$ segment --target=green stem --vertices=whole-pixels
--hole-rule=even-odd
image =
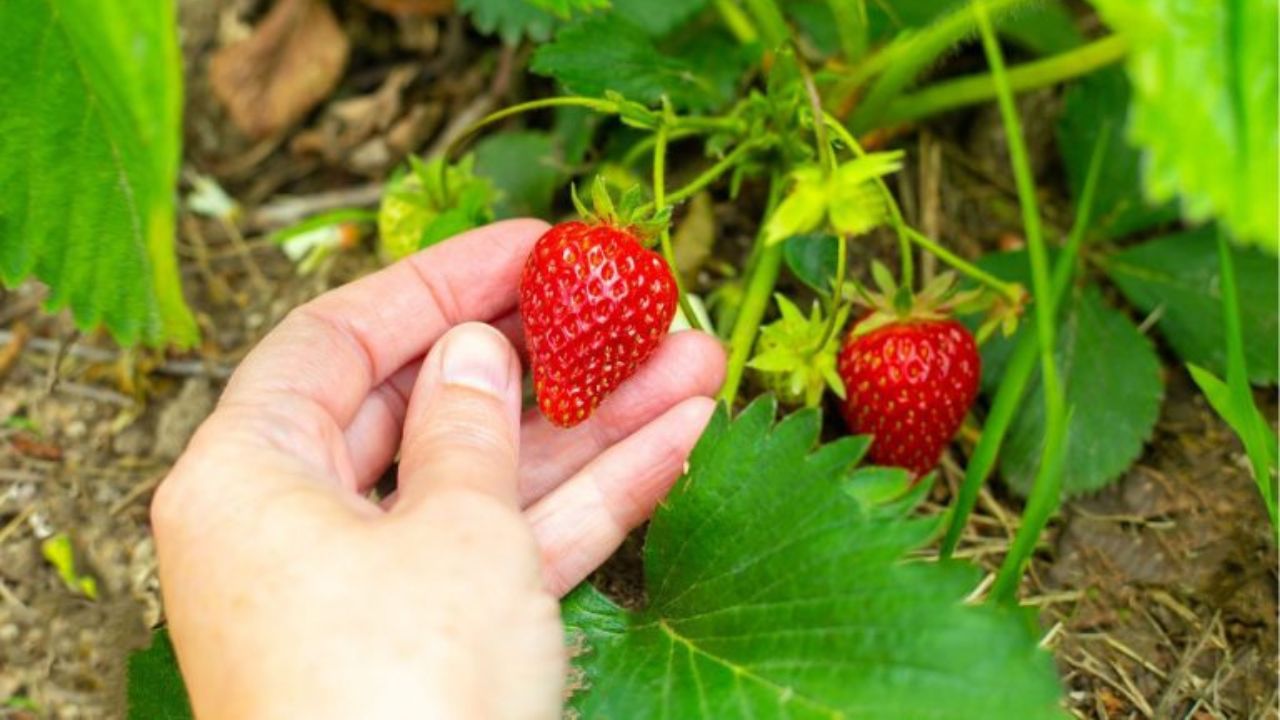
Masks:
[[[1251,464],[1257,484],[1269,514],[1273,529],[1277,528],[1277,501],[1271,478],[1271,467],[1275,459],[1270,457],[1265,434],[1271,431],[1261,420],[1255,406],[1249,382],[1244,350],[1243,335],[1234,262],[1225,232],[1218,229],[1218,247],[1223,316],[1226,335],[1227,369],[1226,380],[1231,403],[1239,420],[1239,432]]]
[[[891,222],[898,237],[901,260],[900,287],[913,288],[914,280],[914,270],[911,249],[911,241],[907,234],[908,227],[902,215],[896,199],[882,178],[876,177],[875,183],[885,198],[890,214]],[[850,131],[837,119],[829,113],[824,113],[824,122],[849,149],[858,158],[866,157],[867,153]]]
[[[666,204],[675,205],[691,197],[716,181],[726,172],[736,167],[745,155],[768,144],[766,140],[758,138],[742,142],[721,159],[680,188],[666,195]],[[655,201],[641,206],[637,212],[641,214],[652,212],[661,207],[657,202],[658,196],[655,191]]]
[[[1087,74],[1123,59],[1129,48],[1127,40],[1119,35],[1112,35],[1078,48],[1052,57],[1024,64],[1008,71],[1008,80],[1013,91],[1018,92],[1049,86]],[[985,73],[945,81],[911,94],[898,97],[886,107],[881,121],[885,124],[903,123],[931,116],[957,108],[989,101],[996,96],[996,85],[990,74]]]
[[[1067,415],[1064,392],[1058,376],[1054,353],[1056,345],[1047,257],[1032,176],[1021,125],[1008,79],[1002,54],[984,4],[976,1],[972,6],[976,15],[983,46],[997,89],[997,100],[1005,127],[1026,237],[1034,292],[1038,301],[1034,305],[1046,423],[1045,443],[1040,465],[1020,527],[992,587],[990,598],[996,602],[1011,602],[1014,598],[1019,580],[1043,529],[1059,504],[1062,475],[1062,456],[1066,441]]]
[[[452,141],[444,153],[446,161],[455,155],[457,150],[467,140],[483,128],[522,113],[555,107],[583,107],[604,114],[616,114],[619,109],[617,103],[605,99],[574,96],[564,96],[528,101],[507,107],[489,114],[467,128]]]
[[[721,159],[705,170],[682,187],[672,192],[668,198],[668,204],[675,204],[687,199],[710,185],[720,178],[724,173],[736,167],[747,154],[768,144],[766,140],[760,139],[753,139],[741,143]]]
[[[782,11],[774,0],[745,0],[744,4],[749,12],[753,16],[758,27],[770,49],[776,49],[790,42],[790,31]]]
[[[556,107],[583,107],[602,114],[611,115],[621,114],[633,107],[639,112],[649,112],[637,104],[604,99],[578,96],[562,96],[528,101],[495,111],[470,126],[451,142],[445,153],[446,160],[454,156],[461,146],[481,129],[513,116],[527,112]],[[662,122],[669,125],[672,131],[682,131],[688,134],[725,131],[739,133],[745,128],[739,119],[728,117],[686,116],[664,117]]]
[[[810,106],[815,146],[824,173],[829,177],[836,167],[836,160],[834,152],[828,139],[824,113],[821,98],[819,94],[811,71],[805,62],[797,61],[803,83]]]
[[[635,165],[642,158],[651,153],[656,142],[656,134],[647,134],[628,149],[621,162],[621,166],[628,169]],[[678,130],[674,129],[669,131],[667,141],[670,143],[697,135],[697,131],[687,128]]]
[[[979,0],[968,7],[955,12],[916,33],[905,34],[882,50],[869,57],[844,81],[838,84],[833,95],[837,101],[837,107],[842,106],[869,78],[880,74],[859,105],[850,123],[856,133],[861,133],[881,125],[881,116],[887,106],[930,65],[940,56],[973,32],[977,22],[976,9],[996,14],[1031,0]]]
[[[738,42],[743,45],[749,45],[758,41],[759,33],[751,20],[733,0],[715,0],[715,6],[726,26]]]
[[[861,60],[866,52],[868,44],[868,19],[865,0],[828,0],[827,4],[834,18],[840,42],[842,52],[847,63],[854,64]]]
[[[682,116],[673,116],[670,123],[673,130],[691,131],[695,133],[709,132],[711,133],[724,131],[734,133],[740,133],[744,131],[744,124],[739,119],[731,117]]]
[[[690,326],[698,330],[704,330],[698,317],[689,302],[679,268],[677,264],[671,237],[669,223],[664,223],[659,235],[661,250],[671,270],[676,286],[680,308]],[[653,186],[654,206],[659,209],[666,207],[665,188],[665,160],[668,136],[668,125],[664,123],[659,125],[655,135],[656,140],[653,157]]]
[[[907,227],[905,231],[908,238],[927,252],[937,257],[952,268],[999,293],[1011,303],[1017,303],[1022,300],[1018,284],[1003,281],[952,252],[934,240],[913,228]]]
[[[751,355],[758,329],[780,272],[784,243],[778,243],[767,247],[763,247],[763,230],[779,201],[783,184],[782,180],[775,175],[771,180],[769,195],[756,240],[758,257],[751,269],[745,294],[730,335],[730,350],[725,379],[718,397],[731,406],[736,398],[746,365]]]
[[[847,273],[847,238],[840,236],[837,240],[837,260],[834,284],[828,305],[828,312],[823,333],[818,343],[809,352],[807,356],[811,357],[822,351],[827,345],[835,333],[839,330],[836,323],[843,299],[842,291],[845,277]]]
[[[952,556],[977,500],[981,488],[994,468],[1005,436],[1020,405],[1037,357],[1037,335],[1025,331],[1019,336],[984,424],[980,438],[968,462],[964,480],[959,490],[949,526],[941,545],[940,558],[946,559]],[[1102,129],[1093,151],[1073,226],[1054,266],[1050,303],[1052,313],[1056,318],[1074,271],[1080,246],[1091,222],[1102,162],[1109,144],[1111,127],[1107,124]]]

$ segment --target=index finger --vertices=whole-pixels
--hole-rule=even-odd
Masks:
[[[290,312],[245,359],[229,381],[222,402],[251,403],[283,393],[307,399],[322,407],[341,428],[346,426],[371,390],[408,362],[422,355],[448,328],[466,321],[489,321],[516,308],[519,277],[530,249],[548,225],[540,220],[503,221],[472,230],[347,285],[324,294]]]

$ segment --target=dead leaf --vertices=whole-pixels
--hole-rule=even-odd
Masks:
[[[365,4],[381,11],[400,16],[437,16],[447,14],[452,11],[454,4],[453,0],[364,0]]]
[[[694,196],[687,209],[685,216],[677,226],[673,234],[673,248],[677,265],[685,282],[692,282],[703,265],[710,256],[716,233],[716,222],[713,204],[710,195],[704,191]]]
[[[415,64],[394,68],[376,92],[331,104],[315,128],[300,132],[289,145],[292,152],[303,155],[312,154],[321,156],[329,165],[340,166],[364,175],[379,176],[422,143],[440,123],[442,110],[437,104],[418,104],[406,110],[403,105],[403,94],[420,70]]]
[[[439,103],[420,103],[412,107],[404,117],[387,131],[386,142],[392,153],[400,158],[416,150],[439,126],[443,115],[443,109]]]
[[[227,108],[234,123],[248,137],[258,139],[272,135],[297,123],[317,104],[331,93],[340,79],[349,54],[349,41],[325,0],[279,0],[249,38],[221,48],[211,60],[210,79],[215,94]]]
[[[31,433],[19,432],[11,437],[10,444],[14,451],[23,456],[45,461],[60,461],[63,455],[61,448],[51,443],[43,441]]]
[[[23,321],[16,321],[13,326],[10,341],[0,348],[0,380],[5,376],[21,355],[26,343],[30,336],[30,329]]]

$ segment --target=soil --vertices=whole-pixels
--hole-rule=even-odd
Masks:
[[[379,182],[406,151],[426,152],[455,126],[511,99],[520,88],[518,68],[527,59],[470,36],[457,18],[394,21],[354,3],[340,4],[340,19],[352,42],[352,58],[335,91],[296,130],[249,142],[232,127],[208,83],[208,58],[231,35],[245,31],[237,18],[259,19],[265,5],[252,0],[182,1],[187,86],[185,172],[211,176],[244,207],[243,238],[220,222],[182,209],[179,243],[183,280],[205,337],[197,351],[182,355],[120,350],[101,334],[79,335],[67,317],[42,313],[43,288],[34,282],[0,295],[0,718],[122,718],[124,659],[162,619],[147,513],[149,494],[213,404],[230,371],[249,348],[293,306],[378,266],[368,242],[302,275],[265,236],[295,205],[280,202],[285,194],[315,209],[334,191],[340,203],[371,202]],[[1158,426],[1142,457],[1115,486],[1069,503],[1048,529],[1022,595],[1037,606],[1064,678],[1070,710],[1084,718],[1276,718],[1277,697],[1277,554],[1239,443],[1207,406],[1172,356],[1166,355],[1166,399]],[[909,219],[966,255],[1019,242],[1016,199],[998,148],[998,117],[980,110],[946,118],[906,142],[911,158],[896,186]],[[418,67],[395,113],[339,152],[315,154],[294,143],[301,134],[324,131],[337,103],[377,92],[397,66]],[[1059,95],[1049,90],[1020,100],[1033,141],[1051,230],[1070,221],[1050,129]],[[995,483],[984,493],[960,553],[994,571],[1015,529],[1021,503]],[[628,604],[641,604],[641,531],[595,577],[601,587]],[[77,572],[97,581],[96,600],[69,586],[42,553],[42,542],[63,533],[71,539]],[[722,239],[714,252],[730,260],[743,250],[752,228],[740,209],[727,205],[715,208]],[[406,145],[368,145],[415,112],[420,132]],[[948,462],[930,503],[945,505],[958,480],[955,462]],[[1273,387],[1258,396],[1274,426],[1277,410]],[[868,253],[892,249],[891,239],[864,243]],[[748,187],[740,207],[759,194]]]

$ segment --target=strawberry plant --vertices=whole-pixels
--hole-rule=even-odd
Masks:
[[[1062,501],[1106,488],[1137,462],[1157,426],[1168,374],[1183,364],[1207,401],[1239,435],[1273,529],[1277,516],[1276,433],[1252,393],[1277,381],[1276,1],[1213,4],[1187,0],[1093,0],[1101,27],[1088,39],[1067,3],[1015,0],[874,3],[861,0],[458,0],[457,11],[528,66],[520,87],[531,97],[502,107],[446,138],[432,157],[411,156],[385,187],[376,216],[358,208],[312,219],[279,235],[313,269],[353,243],[331,230],[344,222],[377,223],[377,256],[389,263],[495,218],[534,214],[556,222],[531,252],[520,282],[520,308],[537,405],[556,426],[574,426],[645,363],[675,324],[716,334],[728,350],[721,408],[644,539],[644,607],[625,608],[588,584],[568,596],[562,609],[575,667],[570,705],[584,717],[704,716],[1057,717],[1060,690],[1041,634],[1016,607],[1024,572]],[[175,76],[125,58],[126,50],[173,60],[172,16],[150,7],[125,15],[75,0],[0,2],[0,17],[19,29],[0,43],[0,101],[46,114],[0,116],[0,192],[0,275],[9,285],[32,273],[51,285],[50,307],[69,306],[84,329],[103,324],[121,344],[188,345],[197,338],[173,268],[172,191],[178,159]],[[906,200],[915,130],[969,107],[995,104],[1003,134],[994,174],[1010,174],[1019,234],[1010,249],[935,234]],[[1016,533],[990,583],[955,556],[985,484],[994,474],[1023,510]],[[1063,85],[1062,109],[1053,128],[1069,209],[1050,223],[1015,95]],[[87,151],[68,163],[52,161],[73,114]],[[146,679],[167,663],[138,663],[136,708],[149,703]],[[944,456],[954,461],[956,484],[936,483]],[[29,58],[38,58],[39,83],[24,72]],[[592,210],[578,202],[577,189],[591,188]],[[930,491],[949,511],[925,511]],[[775,424],[776,402],[796,411]],[[68,24],[67,12],[103,22]],[[824,409],[829,443],[817,442]]]

